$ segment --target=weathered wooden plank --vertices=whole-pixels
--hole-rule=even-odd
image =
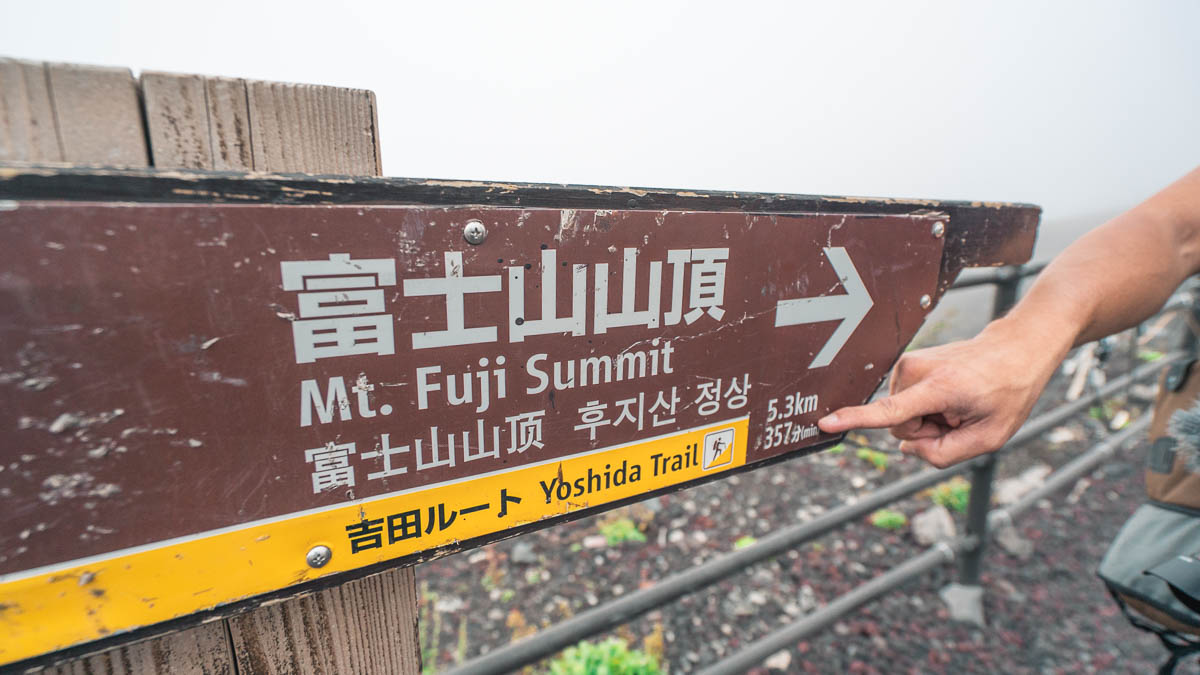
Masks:
[[[55,161],[97,165],[143,167],[150,163],[143,117],[136,84],[129,69],[0,60],[0,97],[6,117],[0,118],[0,128],[9,132],[0,146],[0,159],[36,162]],[[225,622],[214,622],[187,630],[117,647],[61,663],[42,672],[69,675],[156,673],[179,673],[214,675],[235,672]],[[207,147],[207,118],[200,89],[199,109],[195,109],[194,76],[151,75],[151,106],[156,122],[151,127],[163,165],[179,168],[209,168],[212,159],[205,159],[194,141],[196,129],[203,125]]]
[[[5,108],[0,124],[14,116],[9,109],[21,111],[21,156],[12,159],[120,166],[147,166],[152,158],[155,168],[209,169],[379,175],[380,163],[374,93],[367,91],[150,72],[142,76],[145,129],[133,79],[127,69],[0,62]],[[387,571],[302,597],[267,605],[236,617],[74,659],[44,671],[66,675],[99,673],[360,672],[419,672],[420,661],[416,627],[418,610],[413,568]],[[6,84],[19,76],[22,89]],[[41,98],[30,82],[43,84]],[[30,129],[45,132],[31,141]],[[63,149],[52,158],[49,150]]]
[[[309,595],[262,607],[228,620],[240,673],[320,673],[375,672],[415,673],[420,671],[420,653],[417,635],[418,603],[414,571],[412,567],[390,570]],[[374,93],[368,91],[306,85],[248,81],[245,85],[249,114],[253,169],[260,171],[379,175],[380,167]]]
[[[154,674],[175,675],[231,675],[236,672],[225,625],[218,621],[196,627],[192,629],[122,646],[36,671],[43,675],[150,675]]]
[[[310,85],[249,81],[247,85],[254,169],[258,171],[296,172],[357,175],[378,175],[380,170],[375,129],[374,95],[369,91]]]
[[[366,95],[369,108],[369,117],[364,115],[363,123],[369,123],[371,131],[370,135],[372,143],[374,171],[374,175],[379,176],[383,176],[383,168],[381,150],[381,138],[379,132],[378,109],[377,100],[374,91],[369,90],[365,90]]]
[[[167,73],[144,73],[141,80],[151,154],[155,168],[182,168],[228,170],[254,170],[251,148],[251,127],[244,79],[207,77]]]
[[[132,167],[143,167],[149,165],[141,108],[136,83],[129,69],[53,63],[47,65],[49,85],[63,161],[77,164]]]
[[[200,76],[169,73],[147,72],[140,77],[152,163],[157,168],[212,169],[213,163],[205,78]]]
[[[405,568],[363,578],[311,595],[264,607],[228,620],[239,673],[254,675],[297,673],[415,673],[421,670],[416,628],[417,598],[413,568]]]
[[[55,126],[45,67],[43,63],[0,58],[0,161],[41,162],[62,162],[62,153]]]
[[[207,97],[210,143],[212,150],[212,168],[218,170],[254,170],[251,143],[251,128],[245,80],[232,78],[207,78],[205,85]]]

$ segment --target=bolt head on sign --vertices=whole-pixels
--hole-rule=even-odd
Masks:
[[[483,223],[478,220],[469,220],[464,228],[464,238],[470,245],[477,245],[481,244],[486,240],[487,232]]]
[[[0,595],[24,611],[7,615],[0,664],[362,567],[438,549],[453,550],[583,509],[601,507],[712,478],[786,454],[801,454],[831,440],[815,424],[829,410],[865,400],[922,323],[922,295],[936,297],[944,237],[932,237],[929,216],[608,210],[496,207],[197,205],[22,202],[0,214],[0,406],[0,461],[5,467]]]
[[[328,546],[320,545],[313,548],[307,553],[306,558],[307,564],[313,568],[320,568],[325,566],[329,561],[332,555],[331,549]]]

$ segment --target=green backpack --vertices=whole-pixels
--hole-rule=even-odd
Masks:
[[[1195,360],[1170,367],[1161,379],[1149,433],[1149,453],[1145,477],[1148,499],[1123,526],[1101,562],[1098,573],[1132,624],[1156,634],[1172,654],[1159,673],[1171,673],[1184,657],[1200,653],[1200,548],[1200,370]]]

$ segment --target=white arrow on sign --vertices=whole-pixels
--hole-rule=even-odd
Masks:
[[[825,247],[824,252],[847,293],[842,295],[780,300],[777,304],[775,327],[841,320],[841,323],[812,361],[809,368],[817,368],[829,365],[874,304],[851,259],[843,247]]]

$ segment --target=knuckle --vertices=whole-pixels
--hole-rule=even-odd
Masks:
[[[938,448],[930,448],[926,447],[921,453],[921,457],[929,464],[938,469],[944,469],[956,463],[953,459],[944,449]]]
[[[907,420],[889,428],[890,434],[894,437],[901,440],[906,440],[910,439],[920,426],[920,420]]]
[[[900,413],[900,407],[892,397],[886,397],[878,400],[879,409],[887,418],[892,419],[896,418]]]
[[[894,374],[901,377],[909,377],[916,376],[929,369],[929,365],[936,362],[936,358],[930,356],[925,349],[904,353],[897,361],[893,369]]]

